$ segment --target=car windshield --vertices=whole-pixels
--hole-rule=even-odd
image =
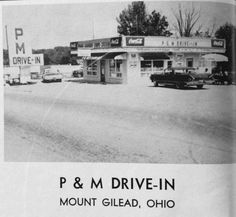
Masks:
[[[47,73],[44,75],[50,75],[48,76],[53,75],[59,75],[61,73]]]
[[[192,68],[169,68],[165,70],[166,73],[175,72],[173,73],[182,74],[194,72],[194,69]]]

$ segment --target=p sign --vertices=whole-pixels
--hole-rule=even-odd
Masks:
[[[23,29],[21,28],[15,28],[15,37],[16,43],[15,41],[16,54],[23,54],[24,56],[25,52],[25,42],[20,42],[19,38],[20,40],[21,38],[19,37],[23,37]]]
[[[23,29],[24,28],[19,27],[15,28],[9,29],[9,35],[9,53],[10,57],[13,56],[31,55],[32,54],[32,50],[30,46],[29,39],[25,33]]]

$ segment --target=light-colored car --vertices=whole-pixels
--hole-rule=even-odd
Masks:
[[[42,76],[42,81],[45,82],[61,82],[63,78],[63,75],[59,72],[49,72],[51,73],[47,73]]]

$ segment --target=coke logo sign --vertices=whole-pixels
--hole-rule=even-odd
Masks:
[[[212,47],[219,47],[223,48],[224,46],[224,40],[217,39],[219,40],[215,39],[212,39]]]
[[[142,37],[127,37],[126,40],[126,45],[129,46],[143,46],[144,44],[144,38]]]

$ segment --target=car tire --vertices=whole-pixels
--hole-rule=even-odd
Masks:
[[[154,83],[155,88],[156,87],[158,87],[158,82],[156,80]]]
[[[180,83],[176,83],[176,85],[175,85],[177,89],[183,89],[184,87],[184,85]]]
[[[203,85],[197,85],[198,90],[199,89],[202,89],[203,87]]]

